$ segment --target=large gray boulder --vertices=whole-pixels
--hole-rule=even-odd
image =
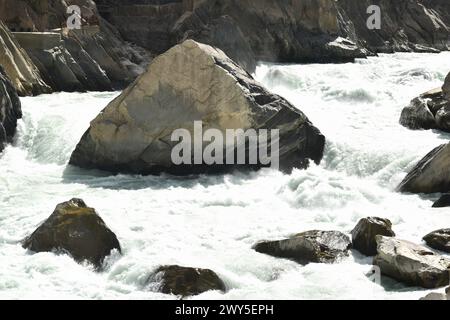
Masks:
[[[94,209],[89,207],[80,199],[72,199],[58,205],[50,217],[42,224],[29,236],[22,243],[23,247],[34,252],[44,252],[59,251],[64,253],[68,253],[77,261],[81,262],[86,260],[93,264],[97,269],[101,268],[105,257],[109,256],[112,250],[122,251],[118,240],[116,236],[106,225],[103,220]]]
[[[288,239],[277,241],[266,241],[260,242],[254,246],[254,250],[261,253],[277,257],[291,259],[303,265],[311,263],[332,263],[348,255],[348,251],[351,247],[351,242],[348,236],[338,231],[320,231],[315,230],[311,231],[305,232],[293,236]]]
[[[352,235],[352,239],[353,249],[357,250],[363,254],[368,256],[372,256],[376,255],[377,251],[377,247],[376,236],[380,235],[385,236],[394,237],[395,235],[392,229],[392,224],[390,220],[376,217],[370,217],[361,219],[351,233]]]
[[[5,143],[10,142],[15,134],[17,124],[17,120],[22,117],[21,104],[16,90],[11,82],[7,76],[4,70],[0,64],[0,152],[3,150]]]
[[[373,263],[378,266],[383,274],[411,286],[417,286],[427,288],[436,288],[448,285],[450,280],[450,259],[446,258],[427,248],[410,242],[389,237],[377,236],[378,252],[374,259]]]
[[[239,168],[259,168],[260,164],[252,165],[226,165],[226,154],[237,152],[234,148],[224,150],[220,160],[213,165],[200,164],[196,165],[187,163],[175,165],[172,159],[172,150],[179,143],[172,141],[173,130],[186,129],[194,138],[194,121],[203,121],[203,131],[210,129],[218,129],[224,137],[227,129],[279,129],[279,163],[281,169],[289,171],[293,168],[307,168],[310,159],[317,163],[321,161],[325,142],[325,138],[303,113],[281,97],[270,93],[258,83],[245,71],[231,60],[220,50],[191,40],[188,40],[154,59],[147,71],[104,109],[92,122],[71,156],[70,164],[85,168],[93,168],[107,170],[113,172],[127,172],[143,174],[157,174],[164,172],[181,175],[187,174],[219,172]]]
[[[398,190],[401,192],[418,193],[435,193],[440,192],[445,193],[450,191],[450,144],[444,144],[434,149],[419,162],[398,186]]]

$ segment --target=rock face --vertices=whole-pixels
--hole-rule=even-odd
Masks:
[[[310,231],[298,234],[288,239],[279,241],[261,242],[255,245],[254,250],[260,253],[266,254],[277,257],[291,259],[303,265],[311,263],[331,263],[335,262],[340,258],[348,255],[348,251],[351,247],[351,241],[346,235],[336,231]]]
[[[5,70],[6,74],[13,84],[18,93],[23,96],[28,95],[36,95],[42,93],[49,93],[51,90],[42,79],[39,71],[25,51],[21,47],[9,30],[0,19],[0,64]]]
[[[223,282],[214,271],[207,269],[200,269],[175,266],[162,266],[150,277],[149,282],[156,282],[160,283],[159,287],[159,291],[165,294],[171,294],[184,297],[193,296],[209,291],[216,290],[224,292],[226,288]]]
[[[356,2],[352,0],[304,0],[284,1],[262,0],[170,0],[166,1],[154,0],[96,0],[102,15],[119,29],[124,38],[145,47],[155,53],[161,53],[181,41],[192,39],[218,47],[250,72],[254,70],[256,60],[279,62],[330,62],[349,61],[375,52],[448,50],[450,21],[448,5],[441,0],[396,1],[382,0],[376,2],[365,0]],[[368,17],[367,8],[374,4],[379,5],[382,13],[382,29],[368,30],[367,25]]]
[[[427,244],[429,246],[434,249],[450,253],[450,229],[442,229],[433,232],[425,236],[423,239]]]
[[[433,208],[437,208],[450,207],[450,194],[444,194],[433,204]]]
[[[361,219],[351,233],[352,235],[352,240],[353,248],[364,254],[368,256],[375,256],[377,253],[377,247],[376,236],[379,235],[391,237],[395,237],[395,234],[392,229],[392,225],[391,220],[374,217],[367,218]]]
[[[409,106],[403,109],[400,120],[401,125],[414,130],[419,129],[438,129],[446,132],[450,132],[450,73],[449,73],[442,88],[431,90],[412,100]]]
[[[408,285],[426,288],[435,288],[445,286],[449,284],[450,266],[450,260],[424,247],[405,241],[389,237],[377,236],[378,249],[378,253],[374,260],[373,264],[380,267],[382,274],[393,278]]]
[[[59,204],[51,216],[28,237],[23,242],[23,247],[35,252],[48,252],[56,250],[69,253],[75,260],[80,262],[86,260],[93,264],[96,268],[101,268],[103,260],[107,256],[115,249],[121,251],[119,242],[115,234],[106,226],[104,222],[96,212],[95,209],[87,207],[83,200],[79,199],[73,199],[69,201]]]
[[[433,150],[421,160],[405,178],[398,187],[398,190],[402,192],[419,193],[433,193],[442,192],[444,193],[450,191],[450,172],[448,169],[450,165],[450,144],[442,145]]]
[[[377,52],[390,53],[396,51],[404,51],[433,52],[437,50],[449,50],[450,20],[448,3],[443,0],[426,0],[404,1],[380,0],[376,1],[368,0],[355,1],[353,0],[340,0],[337,5],[340,9],[343,18],[342,22],[345,30],[348,30],[349,38],[354,41],[372,51]],[[371,5],[376,5],[380,7],[381,17],[381,29],[369,29],[367,26],[367,20],[371,14],[367,14],[367,10]]]
[[[178,143],[171,140],[174,130],[184,128],[194,138],[194,121],[203,121],[203,131],[216,128],[224,136],[227,129],[279,129],[279,161],[281,169],[288,171],[294,168],[307,168],[310,159],[317,163],[322,160],[325,138],[311,123],[304,114],[279,96],[271,94],[221,51],[206,45],[188,40],[159,56],[150,65],[148,71],[141,76],[95,118],[77,146],[71,157],[70,164],[85,168],[94,168],[117,172],[128,172],[144,174],[155,174],[166,172],[179,175],[220,172],[242,168],[259,168],[260,164],[252,165],[226,165],[226,153],[236,154],[236,146],[232,140],[214,165],[206,165],[205,162],[195,165],[188,154],[188,162],[176,166],[171,158],[173,149]]]
[[[22,118],[21,105],[19,98],[15,89],[9,79],[7,78],[6,73],[0,65],[0,153],[3,149],[5,143],[10,142],[16,130],[17,123],[17,119]]]
[[[145,66],[151,57],[144,49],[126,43],[120,36],[115,28],[99,16],[95,3],[89,0],[47,0],[38,2],[23,0],[0,0],[0,7],[4,7],[6,11],[0,11],[0,19],[4,21],[12,31],[34,31],[25,33],[15,33],[17,40],[26,51],[39,70],[46,83],[56,91],[105,91],[124,87],[130,83],[145,70]],[[81,8],[82,24],[81,29],[66,29],[66,23],[68,19],[67,7],[74,4]],[[59,43],[55,43],[54,39],[55,35],[60,37]]]

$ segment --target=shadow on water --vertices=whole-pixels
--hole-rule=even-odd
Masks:
[[[192,188],[196,186],[209,187],[226,183],[230,183],[238,185],[250,180],[257,178],[257,172],[242,172],[238,171],[227,174],[207,175],[175,176],[167,174],[162,174],[158,176],[153,175],[145,176],[141,175],[119,174],[113,174],[109,172],[98,170],[94,170],[82,169],[68,164],[63,173],[62,182],[68,184],[83,184],[91,188],[96,188],[116,190],[138,190],[147,189],[162,190],[172,188]]]
[[[438,136],[439,138],[443,139],[450,140],[450,134],[449,132],[445,132],[437,129],[433,129],[432,132]]]

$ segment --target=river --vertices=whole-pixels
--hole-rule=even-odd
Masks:
[[[294,233],[315,229],[350,232],[361,217],[373,216],[389,218],[398,237],[418,243],[424,235],[434,230],[450,226],[449,209],[432,209],[431,205],[437,196],[401,195],[394,190],[414,164],[433,148],[449,140],[450,135],[429,131],[410,131],[398,123],[401,110],[418,94],[441,85],[450,68],[450,54],[394,54],[360,60],[353,64],[301,65],[260,64],[254,76],[274,92],[282,95],[303,111],[328,138],[323,162],[305,171],[296,170],[289,176],[267,168],[255,173],[187,178],[120,175],[113,176],[100,172],[83,170],[67,166],[70,155],[89,123],[118,93],[61,93],[22,98],[24,117],[19,123],[16,141],[6,148],[0,160],[0,299],[174,299],[145,287],[146,278],[160,265],[172,264],[213,269],[225,281],[228,293],[208,292],[192,299],[417,299],[429,292],[416,288],[408,288],[384,277],[381,286],[370,281],[366,276],[372,260],[355,252],[339,263],[328,265],[312,264],[302,266],[290,261],[259,254],[250,248],[260,240],[282,239]],[[96,209],[121,242],[123,255],[114,254],[108,258],[104,272],[96,272],[90,265],[80,265],[67,256],[50,253],[33,254],[21,248],[20,241],[50,215],[57,204],[75,197],[83,198],[88,205]]]

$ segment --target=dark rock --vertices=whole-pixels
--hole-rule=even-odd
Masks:
[[[434,203],[432,207],[435,208],[437,208],[450,207],[450,194],[444,194]]]
[[[433,232],[425,236],[423,239],[427,244],[429,246],[434,249],[450,253],[450,229],[442,229]]]
[[[75,260],[81,262],[86,260],[93,264],[96,268],[101,268],[104,258],[110,255],[111,251],[115,249],[121,251],[120,245],[116,236],[105,224],[101,217],[96,213],[95,209],[87,207],[83,200],[79,199],[73,199],[69,201],[59,204],[51,216],[28,237],[23,242],[23,247],[35,252],[43,252],[60,251],[69,253]]]
[[[391,220],[374,217],[367,218],[361,219],[351,233],[352,235],[352,240],[353,248],[364,254],[368,256],[375,256],[377,253],[377,247],[376,236],[379,235],[391,237],[395,237],[395,234],[392,230],[392,225]]]
[[[348,251],[351,247],[351,242],[348,236],[340,232],[334,231],[310,231],[298,234],[288,239],[277,241],[260,242],[254,246],[254,250],[260,253],[266,254],[277,257],[291,259],[301,264],[305,265],[309,263],[331,263],[335,262],[340,258],[348,255]]]
[[[399,192],[420,193],[439,193],[437,192],[445,193],[450,191],[450,178],[448,169],[450,165],[450,144],[442,145],[434,149],[421,160],[404,179],[398,187]]]
[[[428,301],[435,301],[450,300],[448,296],[446,294],[438,293],[434,293],[434,292],[429,294],[423,298],[419,299],[421,300]]]
[[[208,291],[216,290],[224,292],[226,288],[223,282],[214,271],[207,269],[203,269],[189,268],[177,266],[162,266],[149,278],[148,282],[152,283],[156,282],[159,283],[159,291],[165,294],[170,294],[185,297],[198,295]]]
[[[450,260],[423,246],[417,245],[410,242],[389,237],[377,236],[378,252],[374,259],[373,263],[380,267],[382,274],[390,277],[411,286],[417,286],[425,288],[436,288],[448,285],[450,272]]]
[[[4,149],[4,144],[11,141],[15,133],[17,124],[17,120],[22,117],[21,104],[16,90],[11,82],[7,76],[2,66],[0,64],[0,152]]]
[[[226,165],[226,155],[231,152],[236,153],[241,144],[222,154],[222,159],[211,165],[186,163],[176,165],[172,160],[172,150],[178,143],[171,139],[174,130],[184,128],[194,137],[194,121],[202,121],[204,130],[213,128],[224,132],[228,129],[279,129],[279,164],[281,169],[288,172],[295,168],[308,168],[310,158],[317,164],[322,160],[325,138],[304,114],[281,97],[270,93],[258,83],[244,70],[231,60],[220,50],[188,39],[183,44],[178,45],[156,58],[145,73],[116,99],[111,102],[92,122],[71,156],[70,163],[83,168],[95,168],[109,171],[145,174],[158,174],[164,172],[179,175],[225,172],[236,169],[257,169],[263,166],[259,160],[257,164],[251,164],[247,160],[244,164]]]

